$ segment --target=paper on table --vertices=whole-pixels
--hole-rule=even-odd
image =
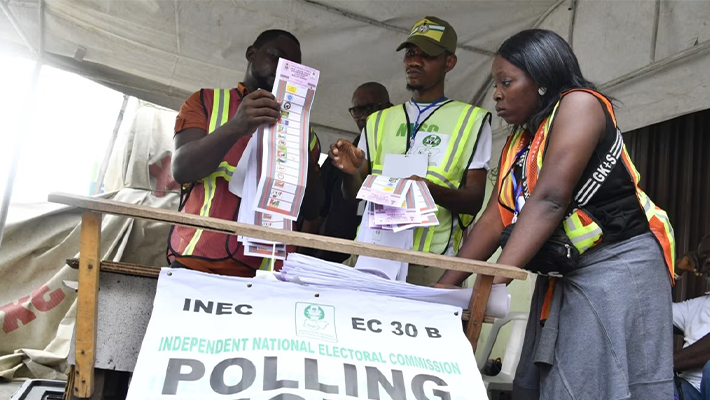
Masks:
[[[391,280],[342,265],[295,253],[288,255],[278,278],[282,280],[306,285],[348,289],[399,297],[422,301],[453,305],[467,310],[473,289],[443,289],[413,285],[399,280]],[[509,310],[510,298],[505,285],[493,285],[489,299],[486,314],[497,318],[504,317]]]

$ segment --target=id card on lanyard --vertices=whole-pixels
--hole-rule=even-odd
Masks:
[[[513,163],[509,172],[513,186],[513,193],[514,215],[511,223],[515,223],[520,212],[525,204],[525,193],[523,192],[524,170],[524,165],[526,161],[526,157],[530,147],[526,147],[516,154],[514,163]],[[520,168],[520,181],[516,178],[515,170],[516,166]]]
[[[411,101],[413,105],[417,108],[417,117],[414,124],[413,128],[410,126],[409,121],[407,121],[408,137],[407,154],[410,154],[411,150],[414,148],[417,134],[420,128],[424,121],[421,121],[421,117],[429,110],[436,106],[440,103],[444,102],[448,99],[444,96],[442,97],[422,108],[421,108],[417,102],[412,99]],[[405,107],[405,115],[407,115],[407,119],[409,118]],[[431,111],[435,112],[438,108]]]

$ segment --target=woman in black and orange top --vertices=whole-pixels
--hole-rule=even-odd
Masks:
[[[543,275],[537,279],[521,358],[514,382],[514,399],[673,399],[671,288],[673,281],[674,242],[672,229],[665,212],[656,206],[638,186],[639,176],[626,152],[611,102],[583,77],[577,59],[568,44],[554,32],[542,30],[527,30],[514,35],[501,46],[493,63],[492,74],[496,84],[494,95],[497,114],[514,127],[500,157],[498,183],[486,209],[459,252],[460,257],[488,260],[500,245],[505,244],[497,263],[521,267]],[[448,270],[438,283],[442,286],[460,284],[469,274]]]

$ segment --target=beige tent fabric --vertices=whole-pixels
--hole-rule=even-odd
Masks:
[[[65,259],[78,256],[81,210],[50,204],[12,206],[13,219],[6,226],[0,256],[0,333],[0,379],[31,378],[66,379],[67,366],[66,362],[76,314],[76,292],[64,285],[62,281],[76,281],[78,272],[65,265]],[[172,129],[176,113],[148,105],[142,104],[138,109],[132,125],[122,133],[114,151],[106,181],[106,189],[115,191],[102,196],[114,200],[162,208],[177,209],[179,188],[170,177],[170,160],[172,152]],[[165,252],[169,226],[150,221],[131,220],[123,217],[105,215],[102,224],[101,251],[103,259],[159,266],[166,265]]]
[[[537,0],[496,1],[464,0],[453,1],[429,0],[405,1],[383,0],[175,1],[75,0],[71,1],[44,1],[44,62],[86,76],[121,91],[176,110],[189,94],[203,87],[234,87],[247,71],[246,50],[262,30],[277,28],[290,31],[301,41],[303,63],[322,71],[311,118],[325,148],[340,136],[354,137],[355,126],[347,110],[355,87],[367,81],[379,81],[387,87],[394,104],[408,99],[402,67],[402,54],[394,50],[406,38],[413,23],[428,14],[448,20],[458,33],[457,66],[446,78],[447,97],[462,101],[475,101],[492,111],[489,91],[481,103],[477,96],[489,83],[493,54],[505,39],[520,30],[536,26],[553,30],[571,42],[587,78],[600,85],[682,52],[710,43],[709,0],[603,0],[593,1]],[[627,131],[710,107],[710,97],[706,96],[710,59],[710,51],[703,52],[606,90],[619,101],[622,130]],[[35,0],[4,1],[32,46],[37,47],[40,29]],[[0,12],[0,49],[31,56],[12,24]],[[657,31],[653,35],[658,4]],[[496,117],[494,129],[501,123]]]

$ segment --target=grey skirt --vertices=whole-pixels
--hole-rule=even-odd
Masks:
[[[670,277],[659,246],[652,235],[648,233],[617,243],[588,251],[580,259],[583,268],[556,281],[549,316],[543,327],[540,321],[540,315],[549,280],[545,277],[538,277],[534,294],[520,362],[515,376],[513,398],[517,400],[540,399],[595,399],[614,400],[618,399],[669,400],[673,398],[672,318]]]

